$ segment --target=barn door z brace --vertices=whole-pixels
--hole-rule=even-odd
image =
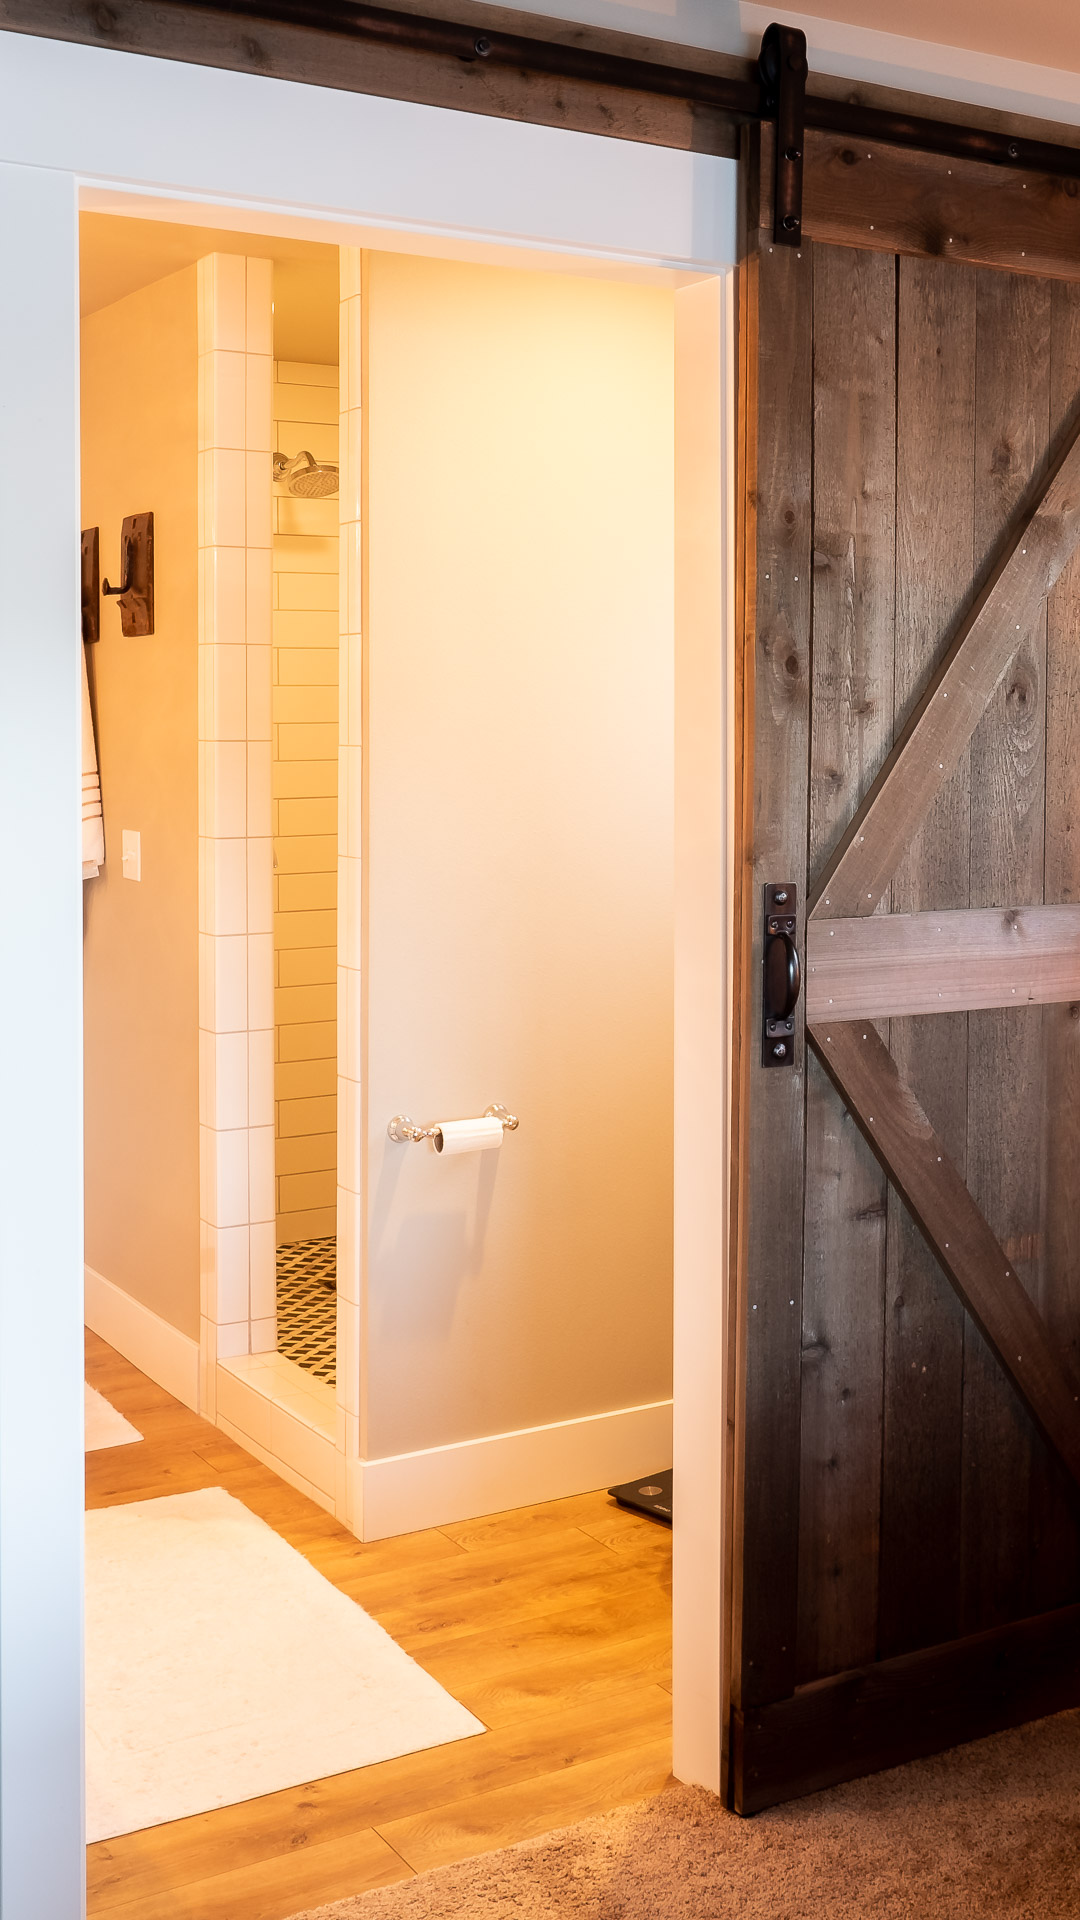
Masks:
[[[759,59],[763,117],[774,120],[776,132],[775,147],[774,243],[798,248],[802,235],[802,198],[806,87],[808,68],[805,33],[791,27],[772,22],[764,33]]]

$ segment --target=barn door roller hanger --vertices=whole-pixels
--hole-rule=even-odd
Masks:
[[[759,59],[763,115],[775,121],[776,133],[775,145],[774,244],[799,247],[802,236],[803,163],[807,69],[806,37],[800,30],[773,22],[763,36]]]

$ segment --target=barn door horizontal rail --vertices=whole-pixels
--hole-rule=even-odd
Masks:
[[[736,125],[775,120],[777,97],[760,71],[742,78],[515,34],[350,0],[166,0],[166,10],[199,11],[259,24],[305,28],[346,39],[477,64],[685,101],[710,109]],[[1080,178],[1080,148],[807,93],[802,104],[806,129],[1013,169],[1024,168],[1066,178]],[[774,24],[765,31],[763,52],[779,34],[801,42],[805,78],[805,35]]]

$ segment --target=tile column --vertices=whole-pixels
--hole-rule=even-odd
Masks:
[[[362,301],[362,249],[340,249],[340,573],[338,903],[338,1124],[337,1277],[338,1517],[362,1539],[361,1421],[362,1281],[364,1262],[362,1030],[361,974],[363,930],[361,880],[363,816],[362,795],[362,450],[361,427],[363,322]]]
[[[202,1412],[215,1418],[217,1359],[275,1347],[274,1037],[271,800],[272,401],[272,262],[216,253],[198,262],[199,406],[199,553],[200,1109]]]

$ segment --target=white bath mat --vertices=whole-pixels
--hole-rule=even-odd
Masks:
[[[119,1411],[88,1383],[84,1383],[85,1391],[85,1448],[86,1452],[130,1444],[142,1440],[143,1436]]]
[[[87,1517],[87,1838],[104,1839],[482,1732],[484,1727],[411,1659],[368,1614],[328,1582],[276,1533],[226,1491],[216,1488],[96,1510]]]

